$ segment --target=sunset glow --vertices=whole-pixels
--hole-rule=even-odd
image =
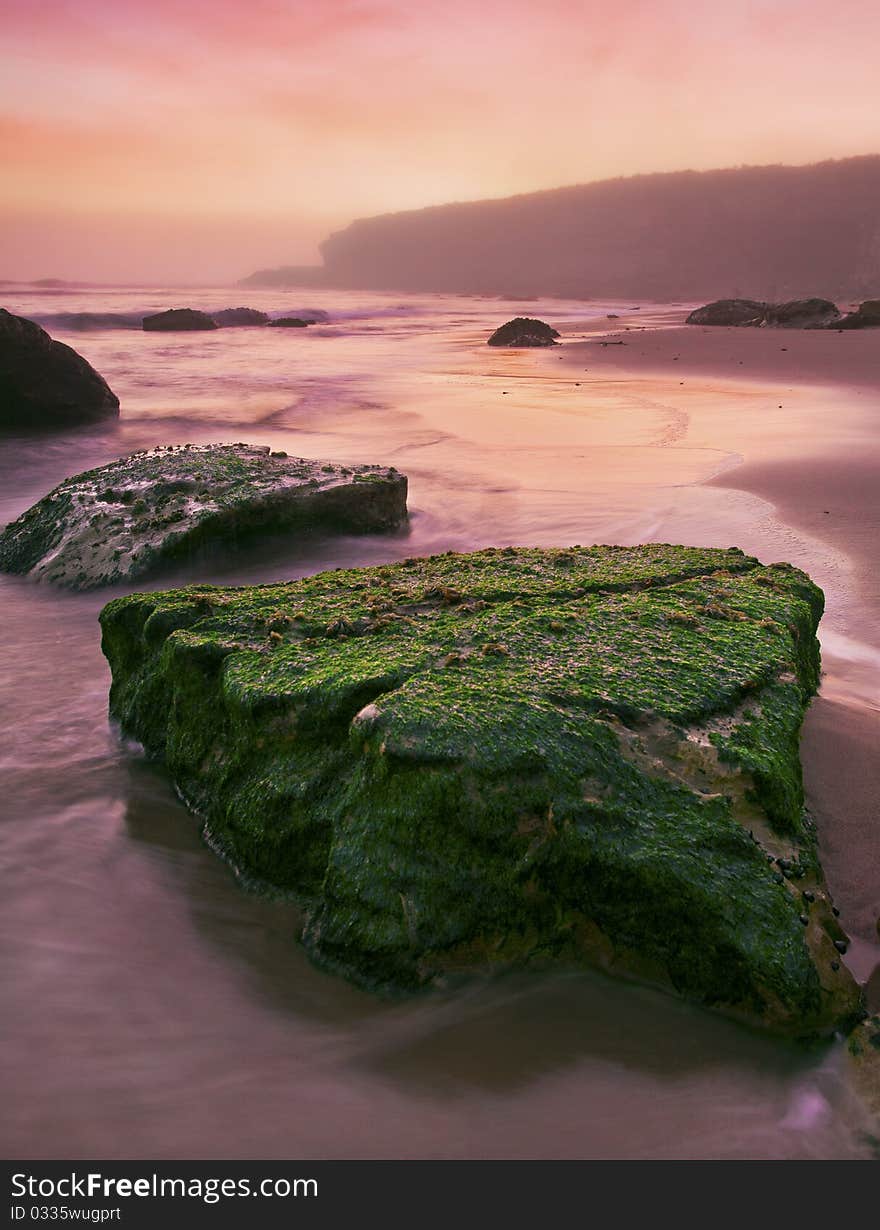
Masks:
[[[242,276],[258,265],[314,262],[320,240],[355,217],[455,200],[491,197],[645,171],[815,160],[880,150],[880,7],[872,0],[854,0],[833,11],[818,0],[733,0],[721,8],[690,0],[573,0],[416,3],[399,0],[233,0],[133,3],[128,0],[5,0],[0,39],[3,64],[0,139],[3,175],[0,276],[222,281]]]

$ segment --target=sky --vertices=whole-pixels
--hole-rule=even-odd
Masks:
[[[0,0],[0,278],[60,277],[112,281],[225,283],[265,266],[316,262],[320,239],[357,217],[439,203],[500,196],[642,172],[816,160],[880,151],[880,2],[873,0],[458,0]]]

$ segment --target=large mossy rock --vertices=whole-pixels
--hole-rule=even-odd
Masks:
[[[0,570],[27,574],[76,590],[137,578],[208,543],[231,547],[253,540],[254,535],[321,527],[352,534],[393,529],[406,518],[407,478],[392,468],[364,465],[349,467],[270,452],[268,446],[238,445],[167,446],[143,452],[67,479],[0,533]]]
[[[495,549],[329,573],[287,584],[245,588],[199,587],[116,599],[102,611],[103,648],[112,668],[111,713],[150,753],[163,757],[182,795],[205,819],[212,841],[250,878],[299,895],[309,906],[303,941],[316,962],[370,988],[410,990],[459,971],[531,961],[591,964],[664,986],[709,1006],[792,1033],[823,1032],[854,1018],[859,994],[834,945],[846,946],[817,863],[815,834],[804,812],[797,738],[806,703],[817,685],[821,593],[803,574],[785,565],[765,567],[740,552],[651,545],[637,548]]]
[[[120,401],[104,380],[85,359],[70,347],[55,340],[35,322],[0,309],[0,431],[40,431],[72,427],[118,417]]]
[[[507,322],[494,331],[488,340],[487,344],[498,347],[541,347],[553,345],[560,336],[559,332],[538,319],[517,317]]]

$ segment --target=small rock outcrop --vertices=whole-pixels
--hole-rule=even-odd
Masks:
[[[455,975],[528,964],[590,965],[664,986],[696,1002],[781,1032],[805,1035],[852,1027],[860,1013],[860,992],[839,957],[846,944],[819,865],[816,834],[804,808],[797,740],[805,706],[819,683],[817,628],[823,597],[805,575],[786,565],[764,566],[741,552],[654,545],[629,548],[491,549],[329,572],[286,584],[239,588],[196,587],[117,598],[102,611],[103,649],[112,669],[111,710],[124,731],[164,760],[181,794],[205,821],[213,844],[251,878],[301,896],[309,911],[302,941],[316,963],[373,990],[413,990]]]
[[[245,307],[224,309],[211,313],[211,317],[219,327],[258,326],[265,326],[269,321],[268,314],[259,310]]]
[[[69,346],[55,340],[35,322],[0,309],[0,432],[40,431],[79,426],[117,417],[119,412],[119,400],[105,381],[85,359]]]
[[[880,327],[880,299],[864,301],[856,311],[847,314],[832,327],[845,330]]]
[[[544,322],[536,319],[518,317],[507,322],[496,330],[490,337],[487,344],[500,347],[540,347],[553,345],[560,336],[559,332]]]
[[[817,329],[831,327],[842,318],[840,311],[833,302],[822,298],[809,298],[768,305],[764,323],[769,326],[786,328]]]
[[[160,447],[69,478],[0,533],[0,569],[80,590],[140,577],[167,561],[180,558],[209,542],[233,547],[263,533],[321,527],[347,533],[373,532],[395,528],[406,518],[407,478],[392,468],[362,465],[351,467],[271,453],[268,447],[238,444]]]
[[[313,319],[307,319],[296,317],[283,317],[268,321],[271,327],[286,328],[304,328],[317,322]]]
[[[712,302],[691,312],[688,316],[686,323],[691,324],[711,326],[732,326],[737,327],[761,325],[764,321],[768,305],[763,302],[744,299],[724,299]]]
[[[172,309],[144,317],[142,324],[144,331],[199,331],[216,330],[218,326],[214,319],[206,313],[195,309],[185,308],[181,309]]]
[[[730,299],[716,301],[695,310],[688,315],[686,323],[709,326],[757,327],[761,326],[798,329],[821,329],[841,327],[863,327],[859,325],[845,325],[839,309],[832,301],[821,298],[809,298],[789,301],[777,304],[741,299]]]

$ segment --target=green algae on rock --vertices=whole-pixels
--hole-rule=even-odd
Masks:
[[[318,526],[353,534],[393,529],[406,519],[407,478],[392,468],[361,464],[352,467],[288,456],[264,446],[240,444],[168,446],[142,452],[67,479],[0,533],[0,571],[29,574],[69,588],[86,589],[138,577],[211,541],[232,545],[255,534]]]
[[[204,819],[212,840],[249,878],[298,895],[308,909],[303,941],[315,962],[374,990],[412,990],[453,973],[530,962],[588,964],[670,988],[715,1009],[795,1034],[823,1033],[855,1018],[860,996],[834,945],[844,941],[817,861],[815,833],[804,810],[797,736],[805,707],[818,682],[817,626],[824,598],[806,576],[785,564],[766,567],[741,552],[651,545],[633,548],[497,549],[406,560],[394,565],[329,572],[287,584],[239,588],[198,587],[118,598],[102,611],[103,648],[112,668],[111,715],[153,755],[163,757],[182,795]]]

